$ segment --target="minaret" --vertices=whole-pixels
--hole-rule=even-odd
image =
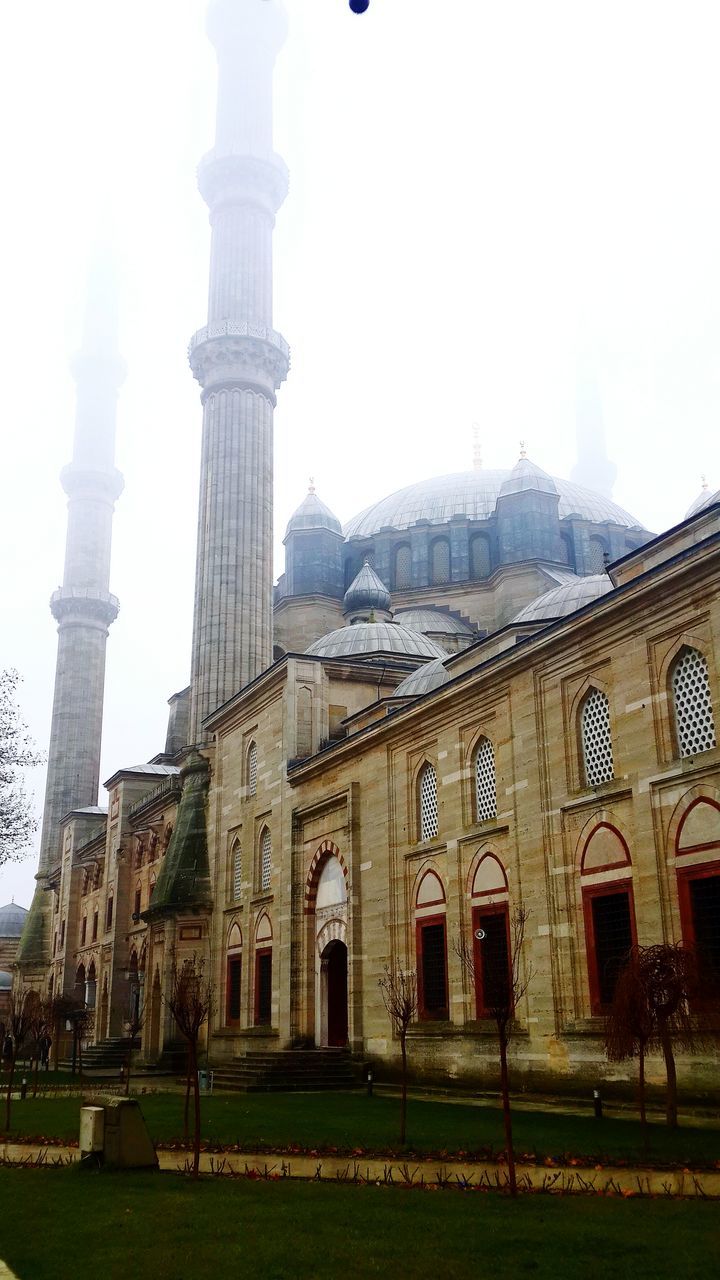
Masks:
[[[59,823],[71,809],[97,804],[101,747],[106,645],[109,626],[117,616],[119,602],[109,591],[113,507],[123,488],[123,478],[114,465],[117,394],[126,374],[118,350],[117,299],[114,270],[106,257],[98,253],[90,271],[81,350],[72,365],[77,388],[73,457],[60,476],[69,501],[63,584],[51,596],[50,607],[58,625],[58,644],[45,799],[36,892],[16,959],[22,965],[38,960],[49,943],[42,925],[45,879],[59,855]]]
[[[602,403],[597,381],[581,362],[576,377],[576,426],[577,460],[570,475],[573,481],[611,498],[618,467],[607,457]]]
[[[272,663],[273,414],[276,392],[288,373],[288,345],[272,328],[272,237],[275,215],[287,192],[287,170],[272,149],[272,86],[274,62],[285,37],[286,17],[276,0],[213,0],[208,15],[208,32],[218,54],[218,94],[215,148],[199,164],[199,189],[210,209],[211,243],[208,325],[193,336],[189,352],[192,371],[202,388],[203,418],[192,667],[191,743],[203,740],[202,720]]]

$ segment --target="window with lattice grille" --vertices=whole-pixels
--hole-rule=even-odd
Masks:
[[[693,756],[716,746],[716,736],[710,692],[707,662],[703,654],[692,648],[684,648],[674,666],[672,680],[678,748],[681,757]]]
[[[470,548],[470,562],[471,578],[476,581],[490,575],[490,542],[484,535],[477,535],[471,539]]]
[[[437,782],[435,770],[431,763],[427,763],[421,771],[419,783],[420,835],[421,841],[436,837],[438,833],[438,815]]]
[[[496,817],[497,812],[495,762],[493,744],[487,739],[482,737],[476,750],[475,761],[476,817],[478,822],[483,822]]]
[[[412,562],[411,549],[409,545],[405,544],[397,548],[395,555],[395,566],[394,585],[396,590],[402,590],[410,587],[412,582]]]
[[[261,887],[262,891],[269,890],[271,882],[272,858],[272,848],[271,835],[269,830],[265,828],[262,835],[261,842]]]
[[[614,768],[608,698],[602,691],[594,689],[589,692],[584,702],[581,713],[581,734],[584,774],[587,787],[598,786],[614,777]]]
[[[236,841],[233,846],[232,855],[232,884],[233,900],[237,901],[241,898],[242,876],[242,853],[240,844]]]
[[[431,551],[431,585],[444,585],[450,581],[450,543],[445,539],[438,539],[433,543]]]
[[[249,796],[255,796],[257,789],[257,774],[258,770],[257,749],[256,745],[253,741],[248,749],[247,764],[247,784]]]
[[[604,572],[606,567],[606,549],[605,545],[601,539],[593,537],[589,543],[589,569],[592,574],[600,574]]]

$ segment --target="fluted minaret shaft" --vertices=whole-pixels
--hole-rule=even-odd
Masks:
[[[191,742],[202,741],[204,718],[270,665],[272,654],[272,535],[273,417],[275,393],[288,372],[288,345],[272,328],[272,237],[275,215],[287,192],[285,164],[272,152],[272,83],[274,62],[285,36],[285,16],[275,0],[215,0],[208,13],[208,30],[218,55],[218,101],[215,149],[199,164],[199,188],[209,207],[212,232],[207,326],[194,335],[190,345],[191,368],[202,388],[203,420],[192,668]]]
[[[124,484],[114,465],[116,401],[125,370],[118,354],[116,289],[109,263],[97,259],[90,274],[82,348],[73,365],[77,391],[73,460],[62,472],[62,484],[68,496],[68,518],[63,585],[51,596],[51,609],[58,623],[58,649],[39,868],[42,876],[57,859],[60,820],[70,809],[97,804],[101,744],[106,644],[109,626],[118,613],[118,602],[109,590],[113,506]]]

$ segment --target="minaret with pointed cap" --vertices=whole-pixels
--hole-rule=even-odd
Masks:
[[[218,54],[218,92],[215,148],[199,164],[199,188],[210,210],[211,244],[208,325],[193,336],[190,346],[190,366],[202,388],[203,418],[192,667],[191,742],[202,742],[204,718],[271,664],[272,650],[273,412],[276,392],[288,373],[288,345],[272,327],[272,237],[275,215],[287,192],[287,170],[272,148],[272,89],[274,61],[285,37],[286,19],[277,0],[213,0],[208,13],[208,32]]]
[[[611,499],[618,468],[607,456],[602,403],[598,386],[594,377],[582,367],[578,370],[576,382],[576,424],[577,460],[571,474],[572,480]]]
[[[50,607],[58,625],[58,648],[38,874],[38,886],[18,953],[18,963],[33,963],[50,944],[42,925],[45,878],[59,856],[60,820],[72,809],[97,804],[102,730],[106,645],[109,627],[118,614],[118,600],[109,591],[112,521],[115,501],[123,490],[123,479],[114,462],[117,395],[126,373],[118,351],[117,294],[113,265],[106,254],[98,252],[90,271],[82,347],[72,366],[77,388],[73,457],[60,476],[69,501],[63,583],[51,596]]]

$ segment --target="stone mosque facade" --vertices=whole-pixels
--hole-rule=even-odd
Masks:
[[[420,1007],[410,1035],[412,1070],[423,1080],[468,1082],[496,1076],[490,979],[508,963],[511,913],[519,905],[529,912],[521,964],[532,977],[516,1012],[512,1070],[525,1087],[569,1089],[632,1073],[604,1061],[602,1030],[620,960],[631,944],[685,939],[720,969],[720,664],[720,493],[703,490],[680,524],[656,537],[612,500],[599,427],[589,443],[583,484],[550,476],[521,450],[505,471],[474,469],[408,486],[368,507],[343,527],[312,487],[286,526],[284,574],[272,585],[273,411],[290,357],[272,317],[272,231],[287,188],[286,169],[272,147],[272,69],[284,36],[284,15],[275,0],[212,0],[207,27],[219,58],[216,144],[199,166],[199,186],[211,214],[209,320],[190,342],[190,365],[202,393],[202,443],[191,685],[170,698],[167,740],[152,761],[118,768],[106,782],[107,804],[98,804],[105,642],[119,605],[109,591],[112,512],[123,482],[114,466],[115,405],[122,378],[115,320],[91,290],[84,347],[76,368],[78,391],[74,455],[63,475],[69,514],[64,582],[51,599],[59,640],[46,802],[36,890],[15,961],[21,980],[53,995],[68,994],[89,1008],[92,1044],[123,1038],[132,1006],[144,1009],[140,1056],[150,1064],[169,1060],[177,1042],[165,999],[174,965],[201,956],[216,990],[216,1008],[206,1035],[209,1061],[225,1065],[255,1050],[345,1046],[389,1076],[400,1059],[377,984],[387,964],[417,971]],[[710,1048],[679,1063],[682,1086],[697,1095],[718,1084],[718,1058]],[[475,948],[473,983],[457,956],[461,938]]]

